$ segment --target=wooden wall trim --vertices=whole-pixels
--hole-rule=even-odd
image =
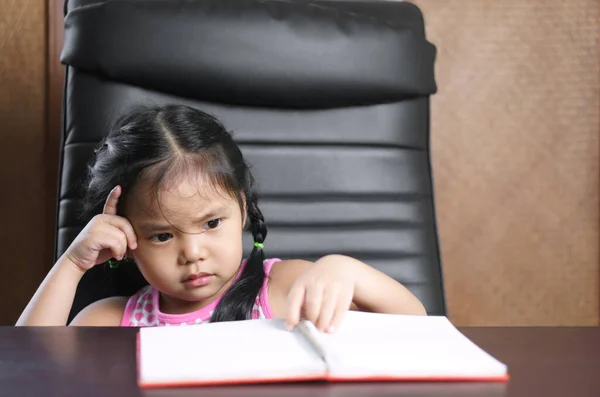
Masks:
[[[48,271],[53,266],[56,231],[56,210],[58,190],[58,171],[62,117],[63,90],[64,82],[64,68],[60,62],[60,55],[62,50],[64,38],[64,0],[48,0],[47,7],[47,35],[48,39],[47,48],[47,89],[46,124],[47,122],[45,147],[46,165],[46,212],[47,216],[46,249],[45,257]]]

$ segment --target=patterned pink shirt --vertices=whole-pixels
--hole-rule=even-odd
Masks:
[[[198,324],[209,322],[213,313],[221,298],[215,300],[205,307],[193,312],[184,314],[170,314],[162,313],[159,308],[159,291],[148,285],[129,298],[121,321],[120,326],[144,327],[155,326],[182,326]],[[266,277],[262,287],[257,296],[252,312],[252,319],[273,318],[268,299],[268,277],[273,264],[281,260],[273,257],[264,261],[264,268]],[[244,259],[240,272],[246,262]]]

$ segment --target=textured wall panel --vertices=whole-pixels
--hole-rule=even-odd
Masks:
[[[598,324],[599,307],[598,208],[599,165],[600,3],[596,0],[576,0],[567,2],[559,0],[416,0],[425,15],[428,38],[439,47],[436,69],[439,92],[432,100],[432,145],[437,204],[449,313],[455,323],[467,325],[575,325]]]

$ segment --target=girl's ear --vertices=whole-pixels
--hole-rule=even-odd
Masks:
[[[132,252],[128,247],[127,249],[124,258],[129,260],[134,261],[134,257]]]

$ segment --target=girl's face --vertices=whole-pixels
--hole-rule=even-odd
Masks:
[[[237,275],[242,259],[242,234],[244,221],[238,201],[228,194],[206,186],[201,177],[194,181],[186,180],[175,187],[159,191],[157,196],[156,190],[142,183],[132,191],[127,203],[127,217],[137,234],[138,246],[131,254],[143,276],[155,288],[161,292],[161,310],[165,312],[182,313],[202,307],[216,299],[230,287]]]

